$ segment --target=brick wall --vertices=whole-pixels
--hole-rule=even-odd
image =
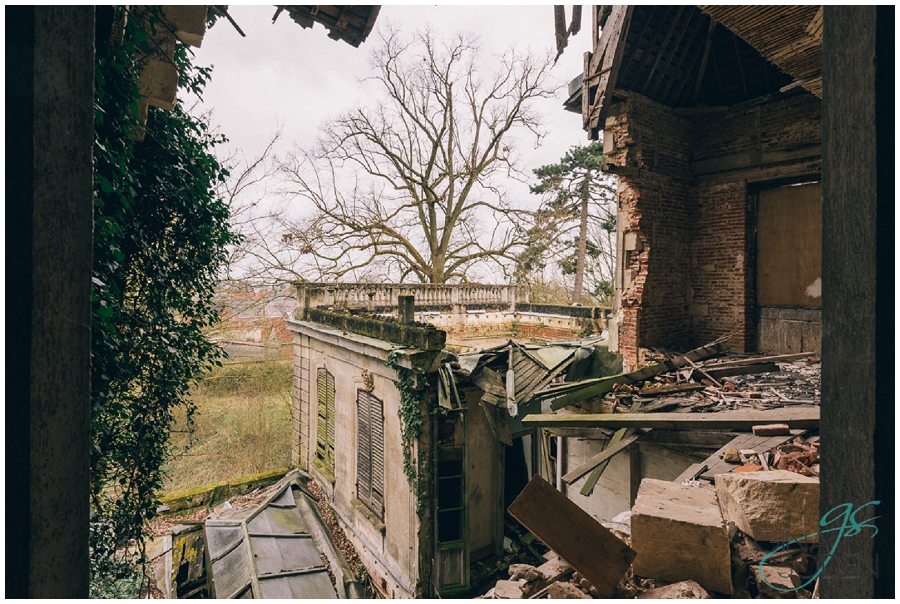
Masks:
[[[769,178],[772,185],[794,175],[815,174],[821,164],[818,146],[821,140],[821,101],[806,92],[767,102],[753,101],[733,107],[726,113],[690,120],[678,116],[673,110],[632,92],[623,102],[610,108],[606,129],[609,171],[619,175],[619,204],[625,218],[620,225],[624,257],[618,344],[627,366],[635,366],[640,347],[685,347],[703,344],[731,332],[733,351],[753,350],[756,341],[755,260],[755,193]],[[722,161],[729,169],[695,176],[691,171],[701,162]]]
[[[734,107],[727,113],[696,120],[694,124],[695,146],[694,162],[757,152],[787,151],[821,143],[821,100],[808,93],[802,93],[768,103],[745,103]]]
[[[744,351],[753,341],[752,331],[753,323],[752,314],[755,303],[755,294],[752,288],[752,237],[751,214],[748,210],[748,197],[746,184],[742,181],[718,183],[699,183],[696,188],[697,209],[692,243],[691,298],[690,311],[695,344],[707,343],[729,333],[733,334],[729,343],[734,351]]]
[[[676,116],[672,110],[636,94],[620,106],[609,131],[614,141],[614,148],[607,158],[621,171],[619,203],[627,221],[620,226],[624,241],[630,232],[632,243],[625,243],[625,284],[621,292],[622,320],[619,333],[619,351],[627,359],[636,359],[637,347],[660,346],[670,347],[684,345],[690,338],[691,327],[688,308],[693,207],[691,183],[678,173],[690,174],[692,130],[690,122]]]

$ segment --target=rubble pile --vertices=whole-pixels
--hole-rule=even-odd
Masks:
[[[571,406],[570,410],[575,413],[658,412],[712,412],[743,409],[765,410],[798,405],[819,405],[820,362],[817,356],[807,352],[805,359],[781,360],[784,356],[795,357],[802,355],[782,355],[778,357],[741,357],[735,356],[696,362],[684,368],[657,374],[628,384],[617,384],[610,392],[587,399]],[[736,372],[747,372],[739,375],[729,375]]]
[[[693,485],[644,478],[632,510],[598,525],[637,552],[632,564],[623,572],[611,594],[604,595],[584,575],[553,550],[546,552],[543,565],[511,564],[508,579],[500,580],[479,599],[578,599],[611,597],[633,599],[706,599],[716,597],[762,598],[813,598],[815,584],[811,581],[819,555],[818,532],[818,478],[784,470],[718,473],[714,485],[698,482]],[[610,566],[608,548],[597,548],[596,559],[586,564]]]
[[[819,455],[818,416],[820,368],[818,357],[811,353],[758,357],[723,357],[722,343],[713,343],[680,356],[661,354],[657,362],[628,373],[549,383],[531,395],[557,413],[549,418],[546,411],[534,426],[551,426],[558,417],[560,427],[605,428],[608,441],[604,450],[561,477],[567,485],[590,472],[594,479],[580,491],[588,496],[607,459],[636,440],[658,431],[718,429],[725,444],[703,462],[693,464],[674,480],[641,479],[631,510],[595,526],[592,534],[614,539],[622,547],[595,546],[592,556],[585,556],[571,530],[567,540],[552,542],[559,528],[545,517],[564,514],[562,501],[525,489],[508,511],[552,549],[547,555],[572,564],[571,576],[553,577],[534,567],[511,566],[509,579],[501,580],[482,597],[494,599],[584,598],[699,599],[718,597],[767,598],[817,598],[814,580],[819,543]],[[602,578],[606,585],[591,584],[590,576]],[[745,416],[754,421],[739,422]]]

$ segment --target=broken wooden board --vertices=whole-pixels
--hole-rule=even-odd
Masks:
[[[643,431],[621,439],[614,443],[611,440],[609,446],[600,453],[592,457],[576,468],[564,475],[562,478],[567,484],[573,482],[622,451],[643,435]],[[619,435],[620,431],[615,434]]]
[[[594,467],[579,493],[584,496],[589,496],[592,494],[594,487],[602,474],[608,465],[611,455]],[[624,428],[616,431],[603,450],[608,450],[617,445],[625,436],[628,431]]]
[[[636,556],[636,552],[537,474],[507,510],[511,515],[586,578],[599,591],[599,597],[610,598],[614,596],[617,584]]]
[[[506,397],[506,387],[500,374],[488,367],[483,367],[478,373],[472,376],[472,380],[485,394],[482,400],[489,399],[485,401],[496,405],[495,400],[505,401]]]
[[[482,400],[480,404],[485,414],[491,430],[495,438],[500,442],[508,446],[512,446],[512,440],[508,425],[504,419],[503,414],[496,406],[490,406]]]
[[[784,362],[803,359],[810,357],[815,356],[816,352],[804,352],[770,356],[752,357],[712,363],[705,365],[705,369],[717,369],[735,366],[773,362]]]
[[[718,380],[724,377],[772,372],[780,371],[780,367],[773,361],[768,363],[761,363],[746,365],[740,365],[717,369],[707,367],[702,370],[713,379]],[[695,380],[701,376],[694,375]]]
[[[670,384],[654,387],[648,387],[638,390],[638,395],[644,397],[652,397],[667,394],[690,392],[702,390],[707,386],[701,384],[687,383],[683,383],[681,384]]]
[[[722,458],[725,450],[731,448],[740,449],[752,449],[760,454],[773,448],[804,433],[803,429],[794,429],[789,435],[779,436],[756,436],[751,433],[740,434],[719,449],[703,462],[694,465],[701,467],[705,465],[709,468],[697,477],[711,481],[716,474],[728,473],[741,464],[725,462]],[[679,483],[693,476],[697,471],[691,467],[673,481]]]
[[[630,384],[642,381],[666,371],[674,370],[694,362],[710,358],[723,352],[727,347],[723,342],[698,348],[678,357],[624,374],[591,380],[586,380],[573,384],[567,384],[557,389],[549,389],[542,393],[538,393],[534,396],[543,399],[559,396],[551,403],[551,409],[555,411],[563,407],[581,402],[590,398],[602,395],[613,390],[616,384]]]
[[[730,442],[740,434],[733,432],[700,431],[680,430],[653,430],[647,432],[643,438],[642,442],[664,445],[690,446],[696,448],[704,448],[717,449]]]
[[[634,413],[612,414],[542,414],[528,415],[522,419],[523,425],[528,426],[553,428],[560,427],[627,428],[647,428],[669,430],[734,430],[750,432],[753,425],[769,423],[786,423],[793,429],[813,429],[819,427],[819,407],[794,407],[761,411],[727,411],[708,413]]]

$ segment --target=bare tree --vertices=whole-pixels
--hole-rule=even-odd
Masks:
[[[383,96],[374,106],[361,106],[328,122],[315,149],[308,151],[295,149],[283,166],[291,194],[313,209],[307,221],[298,223],[284,215],[274,217],[282,232],[279,244],[310,257],[310,268],[330,278],[391,276],[433,283],[461,280],[479,263],[496,265],[515,259],[527,211],[512,206],[501,183],[508,178],[527,180],[518,169],[513,136],[518,130],[541,138],[541,118],[530,106],[533,99],[553,96],[555,90],[548,85],[550,61],[512,52],[489,61],[480,58],[477,41],[465,35],[442,41],[426,30],[405,41],[396,30],[384,35],[372,61],[377,73],[373,78]],[[494,65],[493,73],[482,74],[481,65]]]
[[[231,228],[241,236],[241,241],[230,248],[230,256],[223,282],[237,280],[257,286],[276,286],[280,284],[305,280],[302,268],[303,250],[283,243],[286,228],[281,224],[284,204],[277,186],[281,163],[275,150],[282,135],[282,129],[280,125],[259,154],[249,157],[237,153],[233,154],[223,162],[229,172],[229,176],[220,186],[220,194],[229,203]]]

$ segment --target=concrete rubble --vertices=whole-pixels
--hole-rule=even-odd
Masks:
[[[814,574],[820,546],[815,537],[801,538],[817,532],[819,477],[805,474],[818,463],[819,442],[815,431],[793,431],[770,449],[733,447],[737,461],[710,479],[685,481],[642,480],[633,508],[600,525],[637,553],[611,594],[602,597],[653,599],[704,599],[716,597],[760,598],[812,598],[815,585],[807,580]],[[599,598],[602,594],[583,576],[551,549],[539,567],[516,563],[509,567],[509,580],[498,581],[482,598],[572,599]],[[795,471],[779,469],[782,458],[794,462]],[[720,463],[725,454],[725,447],[717,454]],[[765,430],[759,437],[772,437]]]

